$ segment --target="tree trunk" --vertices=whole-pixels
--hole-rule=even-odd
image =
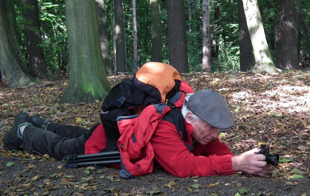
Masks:
[[[138,41],[137,30],[137,26],[136,9],[136,0],[132,0],[132,10],[133,30],[132,34],[133,38],[133,68],[136,72],[138,69],[138,57],[137,53],[138,47]]]
[[[63,96],[59,102],[64,103],[92,102],[96,100],[103,100],[109,91],[110,87],[106,77],[100,45],[99,34],[99,25],[96,10],[96,6],[95,1],[89,0],[65,0],[66,12],[66,18],[68,31],[69,53],[70,78],[69,81],[68,86]]]
[[[2,75],[1,79],[2,83],[11,87],[24,87],[29,86],[35,84],[34,79],[29,76],[29,72],[25,66],[23,59],[20,52],[19,46],[16,35],[15,26],[16,28],[15,19],[14,2],[10,0],[0,0],[0,63],[1,75]]]
[[[214,1],[214,21],[216,21],[213,25],[213,35],[211,45],[211,59],[217,60],[219,55],[219,43],[218,34],[219,26],[220,26],[218,21],[220,20],[220,10],[217,1]]]
[[[115,55],[115,68],[116,72],[126,72],[126,58],[125,41],[124,24],[123,17],[123,13],[122,0],[114,0],[114,31]]]
[[[193,33],[192,26],[192,21],[193,15],[192,6],[193,8],[192,4],[192,0],[187,0],[188,14],[188,22],[189,20],[188,25],[187,29],[188,27],[188,31],[191,35]],[[191,45],[192,45],[191,40],[188,40],[188,44]]]
[[[197,0],[192,0],[190,1],[191,11],[191,17],[193,21],[196,21],[200,19],[201,15],[201,9],[199,5],[201,5],[200,0],[197,3]],[[201,37],[196,35],[194,38],[192,38],[189,44],[190,46],[191,44],[191,48],[195,48],[198,49],[202,48]],[[192,22],[191,27],[191,32],[197,32],[201,31],[201,28],[202,24],[197,22]]]
[[[37,0],[22,0],[23,8],[23,13],[25,24],[24,28],[25,27],[24,31],[26,40],[27,56],[27,60],[30,74],[34,77],[38,77],[43,78],[47,76],[47,67],[45,62],[43,48],[41,47],[42,41],[40,30],[40,24],[39,15],[38,4]]]
[[[161,24],[160,7],[159,0],[150,0],[151,12],[151,24],[152,40],[152,44],[151,61],[156,62],[162,62],[162,45],[161,28]]]
[[[300,7],[298,1],[300,0],[278,0],[279,6],[277,15],[278,19],[278,22],[275,29],[276,33],[276,64],[279,68],[288,70],[297,69],[299,64],[299,54],[298,50],[299,32],[299,21]]]
[[[99,22],[99,33],[101,46],[101,50],[106,73],[108,75],[112,73],[112,68],[110,62],[109,48],[107,28],[105,10],[104,5],[105,7],[104,0],[96,0],[97,6],[97,14]]]
[[[202,0],[202,11],[203,25],[202,29],[203,43],[203,47],[202,52],[203,56],[202,61],[202,71],[210,71],[211,69],[211,54],[210,35],[210,21],[209,2],[210,4],[209,0]]]
[[[169,61],[170,65],[174,66],[180,73],[188,73],[188,62],[187,43],[186,32],[185,17],[184,0],[167,0],[168,29],[169,47]]]
[[[248,30],[250,35],[251,43],[253,48],[253,52],[255,60],[255,65],[252,70],[254,72],[263,72],[272,73],[276,71],[276,68],[271,58],[271,56],[266,39],[261,16],[260,13],[258,5],[257,0],[243,0],[243,6],[245,14],[247,25]]]
[[[240,70],[243,71],[248,71],[252,70],[255,65],[255,59],[253,53],[253,47],[252,47],[250,35],[247,26],[246,21],[242,0],[239,0],[238,4],[239,10],[239,31],[240,51]]]

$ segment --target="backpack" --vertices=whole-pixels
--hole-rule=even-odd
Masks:
[[[173,67],[163,63],[151,62],[143,65],[137,72],[133,78],[124,80],[111,89],[109,93],[105,98],[102,104],[100,118],[106,134],[107,140],[107,147],[101,152],[117,150],[117,146],[115,145],[120,135],[117,124],[117,118],[120,116],[126,116],[139,115],[146,106],[164,103],[168,104],[172,108],[174,108],[174,101],[173,97],[180,91],[180,87],[182,80],[177,70]],[[185,126],[183,120],[178,120],[183,118],[179,109],[176,109],[173,113],[178,122],[177,129],[181,131],[184,138],[186,140]]]

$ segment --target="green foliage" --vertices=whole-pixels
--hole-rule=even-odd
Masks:
[[[216,41],[218,45],[219,49],[218,57],[212,59],[212,66],[211,71],[214,72],[220,71],[239,70],[239,66],[240,62],[239,57],[239,41],[238,18],[238,11],[236,2],[226,1],[220,1],[214,0],[210,2],[210,20],[211,42]],[[199,2],[191,1],[196,3],[194,7],[191,3],[191,12],[193,17],[191,21],[187,21],[187,25],[192,27],[192,32],[187,32],[188,44],[188,50],[190,70],[194,72],[201,71],[202,51],[202,34],[201,25],[202,27],[201,18],[201,6]],[[218,8],[218,13],[214,12],[216,7]],[[217,14],[218,18],[215,17],[215,14]]]
[[[24,21],[22,13],[22,5],[20,1],[16,0],[15,0],[14,9],[15,9],[16,17],[17,30],[18,38],[21,48],[20,47],[22,55],[22,56],[26,57],[25,39],[24,28]]]
[[[68,63],[68,54],[67,43],[68,45],[67,36],[67,29],[65,21],[66,20],[65,15],[65,4],[64,0],[53,0],[55,1],[40,0],[39,2],[40,10],[40,14],[41,26],[43,33],[43,40],[42,46],[44,50],[45,55],[45,59],[49,66],[49,71],[53,72],[60,71],[65,71]]]
[[[301,3],[301,19],[302,17],[300,29],[302,39],[301,40],[301,52],[300,50],[301,56],[301,63],[302,63],[304,67],[310,67],[310,46],[309,48],[310,42],[310,27],[309,29],[310,23],[310,11],[309,13],[310,6],[310,2],[307,0],[302,0]]]
[[[39,15],[41,26],[40,32],[42,36],[42,46],[44,53],[46,62],[48,66],[48,70],[53,73],[61,71],[65,71],[68,63],[68,58],[67,43],[68,45],[67,36],[67,30],[65,20],[65,0],[38,0],[39,8]],[[15,9],[16,13],[17,27],[21,49],[23,56],[26,56],[25,39],[24,28],[25,22],[22,14],[24,9],[31,9],[31,7],[23,8],[23,7],[20,1],[15,0]]]
[[[226,71],[235,70],[239,70],[240,68],[240,61],[239,57],[240,55],[239,46],[234,44],[233,42],[228,42],[224,43],[221,43],[220,45],[220,49],[219,56],[218,60],[213,61],[213,63],[211,71],[214,72]]]

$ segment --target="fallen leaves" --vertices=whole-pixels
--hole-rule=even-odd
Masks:
[[[235,118],[235,126],[230,130],[220,135],[221,141],[225,142],[235,154],[237,154],[255,147],[259,147],[261,143],[269,145],[271,154],[280,154],[280,165],[276,168],[272,168],[267,178],[262,180],[272,179],[280,182],[287,187],[295,187],[310,180],[309,174],[310,160],[309,156],[310,144],[310,91],[309,87],[310,81],[310,72],[295,71],[273,75],[236,72],[237,73],[205,73],[185,74],[181,77],[192,86],[195,91],[206,88],[211,88],[220,93],[228,103]],[[172,194],[177,195],[198,193],[202,195],[268,195],[269,192],[259,192],[253,193],[253,188],[246,188],[246,183],[226,181],[224,184],[222,176],[205,183],[206,178],[191,178],[180,180],[155,174],[154,180],[147,181],[145,176],[134,181],[138,185],[133,188],[127,188],[133,181],[125,181],[119,178],[118,173],[106,173],[104,169],[89,167],[72,170],[67,169],[57,162],[53,169],[45,168],[37,168],[42,164],[55,164],[54,160],[47,155],[36,155],[18,151],[14,152],[5,151],[0,144],[1,156],[15,158],[4,162],[0,168],[1,180],[7,178],[7,172],[16,170],[18,175],[13,175],[5,181],[0,181],[9,189],[3,194],[20,195],[53,195],[52,190],[70,190],[71,195],[83,195],[84,191],[101,190],[100,194],[119,195],[167,195]],[[42,81],[43,85],[24,89],[15,88],[11,89],[5,88],[0,88],[0,107],[1,113],[0,130],[0,141],[11,128],[15,115],[20,112],[25,111],[31,115],[38,114],[45,118],[54,122],[77,126],[81,126],[89,128],[99,121],[99,115],[101,102],[77,104],[59,104],[58,102],[67,84],[67,79],[57,81]],[[131,76],[109,76],[111,86]],[[250,182],[257,183],[255,177],[249,177]],[[234,187],[234,193],[226,191]]]

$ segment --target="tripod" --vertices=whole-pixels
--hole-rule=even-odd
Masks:
[[[110,152],[102,152],[94,154],[86,154],[78,155],[74,154],[68,155],[63,158],[63,160],[67,161],[66,165],[65,166],[69,168],[76,168],[80,166],[100,165],[110,164],[115,163],[120,163],[120,153],[117,151],[112,151]]]

